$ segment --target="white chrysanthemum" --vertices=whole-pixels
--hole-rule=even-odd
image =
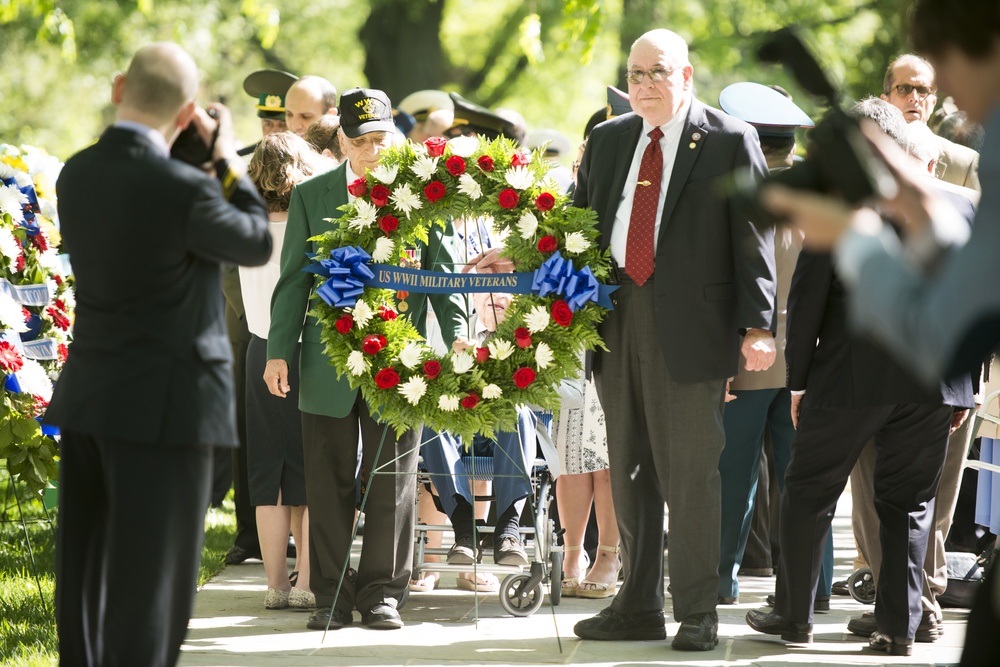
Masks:
[[[438,163],[438,158],[433,158],[423,155],[418,157],[410,167],[410,169],[417,177],[420,181],[425,182],[429,181],[436,172]]]
[[[515,350],[514,345],[509,341],[505,339],[497,339],[495,338],[488,343],[486,347],[490,350],[491,357],[501,361],[509,357]]]
[[[422,397],[426,394],[427,388],[427,384],[425,380],[418,376],[413,376],[406,382],[399,385],[398,390],[401,395],[412,405],[416,406]]]
[[[371,255],[373,260],[378,263],[382,263],[388,261],[392,256],[395,245],[395,241],[385,236],[377,238],[375,248]]]
[[[30,185],[33,186],[34,184],[32,177],[29,174],[22,171],[18,171],[14,177],[19,188],[24,188]]]
[[[472,137],[463,136],[459,136],[449,140],[447,145],[451,150],[452,154],[465,158],[469,157],[475,152],[478,147],[478,140]]]
[[[41,397],[45,401],[50,401],[52,396],[53,384],[44,368],[35,360],[23,357],[24,364],[22,368],[15,373],[22,392],[27,393]]]
[[[375,223],[377,216],[377,210],[374,205],[360,198],[355,200],[355,213],[348,225],[350,230],[359,231],[368,227]]]
[[[21,253],[21,247],[11,231],[6,227],[0,227],[0,254],[9,259],[12,265]]]
[[[589,240],[587,240],[582,232],[572,232],[565,235],[565,248],[568,253],[577,254],[581,253],[587,250],[591,244]]]
[[[11,166],[4,162],[0,162],[0,179],[6,179],[16,177],[20,170],[15,169]]]
[[[361,330],[365,327],[375,314],[365,300],[358,300],[353,309],[352,314],[355,323]]]
[[[16,187],[12,185],[10,186],[0,186],[0,215],[5,213],[10,215],[14,223],[18,224],[24,220],[23,211],[23,206],[28,203],[28,198]]]
[[[368,363],[363,352],[356,350],[350,353],[347,360],[347,366],[352,375],[356,376],[360,376],[368,370]]]
[[[473,176],[467,173],[460,175],[458,188],[459,192],[466,195],[472,200],[477,200],[482,197],[482,191],[480,186]]]
[[[546,368],[551,364],[554,359],[554,354],[551,348],[544,342],[539,342],[536,347],[535,354],[535,359],[537,367],[541,370]]]
[[[394,165],[390,167],[380,164],[371,172],[373,177],[382,183],[390,186],[396,179],[398,172],[398,165]]]
[[[0,324],[3,328],[12,330],[21,333],[25,332],[28,328],[25,322],[24,314],[22,306],[6,293],[0,292]]]
[[[75,293],[72,288],[66,287],[65,291],[61,297],[66,304],[68,308],[74,308],[76,305]],[[55,294],[55,291],[51,292]]]
[[[514,167],[510,168],[506,171],[504,176],[507,183],[516,189],[523,190],[529,189],[534,184],[534,178],[530,170],[526,167]]]
[[[453,354],[453,358],[452,363],[455,374],[463,374],[469,371],[475,364],[475,358],[467,352],[461,352],[463,353]]]
[[[52,270],[57,270],[60,266],[60,262],[57,251],[53,248],[51,248],[45,252],[38,255],[38,263],[43,267]]]
[[[494,384],[488,384],[483,388],[482,392],[482,396],[484,399],[491,400],[499,398],[502,396],[502,389],[498,385]]]
[[[413,369],[420,363],[423,352],[424,346],[419,343],[411,341],[406,344],[399,355],[400,362],[408,369]]]
[[[545,329],[548,325],[550,321],[550,315],[544,306],[535,306],[525,317],[525,322],[526,326],[531,333],[536,333]]]
[[[531,211],[525,210],[522,214],[517,223],[517,229],[522,239],[526,240],[532,238],[536,233],[538,225],[538,221],[536,217]]]
[[[412,210],[418,209],[422,207],[422,203],[418,195],[411,191],[409,184],[405,183],[396,189],[390,197],[390,199],[400,211],[406,215],[410,214]]]
[[[459,400],[458,396],[452,395],[443,395],[439,397],[438,407],[443,411],[449,412],[458,410],[459,404]]]

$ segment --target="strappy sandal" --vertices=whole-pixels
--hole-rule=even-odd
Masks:
[[[596,599],[602,599],[615,596],[617,592],[618,579],[618,575],[621,569],[621,561],[618,555],[620,552],[620,547],[616,546],[599,545],[597,550],[613,554],[617,557],[618,565],[611,583],[593,581],[588,578],[583,580],[578,587],[576,591],[576,596],[581,598]],[[593,586],[593,588],[582,588],[583,585]]]
[[[456,580],[457,589],[463,590],[490,593],[498,592],[500,588],[500,583],[498,578],[491,573],[479,573],[474,580],[471,572],[468,573],[464,572],[459,574]]]
[[[572,577],[568,578],[564,577],[561,582],[561,593],[563,597],[577,597],[577,593],[579,589],[580,581],[580,577]],[[586,561],[583,567],[584,571],[589,565],[589,558],[586,552],[582,550],[582,545],[566,545],[563,549],[565,554],[582,552]]]
[[[426,571],[421,574],[420,579],[412,579],[409,583],[409,588],[410,592],[429,592],[433,591],[440,576],[439,572],[430,571]]]

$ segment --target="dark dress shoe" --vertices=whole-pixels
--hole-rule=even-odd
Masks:
[[[224,556],[224,563],[227,565],[237,565],[242,563],[248,559],[261,559],[261,555],[259,551],[253,552],[237,545],[233,545]]]
[[[331,614],[331,607],[321,607],[312,612],[307,623],[307,628],[314,630],[327,630],[329,620],[329,629],[332,630],[340,629],[352,623],[353,619],[351,612],[338,609],[333,609]]]
[[[910,656],[912,653],[912,642],[908,639],[902,638],[894,638],[877,631],[871,635],[869,642],[869,648],[880,651],[886,652],[890,655],[897,656]]]
[[[826,612],[830,610],[830,597],[824,596],[817,596],[814,602],[814,611],[819,612]],[[766,601],[767,606],[774,607],[776,603],[775,598],[773,594],[767,596]]]
[[[741,567],[738,571],[738,575],[760,577],[770,577],[774,576],[774,569],[770,567],[764,568]]]
[[[706,612],[691,615],[682,620],[679,630],[672,642],[672,648],[677,650],[694,651],[707,651],[712,650],[719,644],[717,635],[718,627],[718,616],[716,612]]]
[[[746,614],[746,623],[753,629],[764,634],[779,635],[783,640],[796,643],[811,643],[813,626],[809,623],[798,623],[785,618],[773,612],[767,613],[761,610],[752,610]]]
[[[521,543],[516,537],[504,536],[494,542],[494,560],[497,565],[503,565],[527,567],[529,563],[526,552]]]
[[[472,565],[475,561],[476,555],[474,542],[471,535],[456,535],[455,542],[449,551],[446,560],[447,564],[462,565]]]
[[[844,596],[850,596],[850,592],[847,580],[842,580],[833,583],[831,587],[831,591],[833,595]]]
[[[391,605],[384,603],[379,603],[363,614],[362,622],[369,628],[387,630],[394,629],[400,629],[404,625],[397,610]]]
[[[574,634],[583,639],[606,640],[666,640],[665,620],[662,610],[647,611],[624,614],[615,611],[609,606],[595,616],[577,623],[574,627]]]
[[[934,613],[930,611],[924,611],[916,632],[915,641],[925,643],[935,642],[940,636],[942,630]],[[859,617],[851,618],[847,627],[852,634],[863,637],[871,637],[878,629],[874,614],[874,612],[865,612]]]

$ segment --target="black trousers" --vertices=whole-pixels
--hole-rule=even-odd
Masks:
[[[193,607],[204,532],[204,517],[210,490],[212,448],[207,446],[155,446],[63,431],[61,444],[60,495],[56,550],[56,616],[61,666],[134,665],[165,667],[175,665]]]
[[[946,451],[952,411],[950,406],[914,404],[892,405],[865,409],[809,408],[807,395],[802,408],[781,499],[780,564],[777,577],[775,612],[796,622],[813,622],[813,605],[824,547],[837,502],[864,445],[874,437],[876,450],[874,503],[881,522],[882,563],[877,585],[875,614],[879,630],[893,637],[913,639],[922,614],[921,597],[924,559],[934,515],[934,501]]]
[[[373,420],[359,391],[351,412],[342,419],[302,412],[303,452],[309,525],[310,586],[319,607],[334,606],[347,613],[356,608],[363,613],[382,601],[395,607],[403,601],[411,573],[414,536],[416,473],[420,429],[406,432],[397,440],[394,430]],[[362,442],[362,474],[367,476],[368,495],[365,507],[365,528],[356,581],[351,583],[345,575],[339,593],[337,588],[351,551],[356,495],[357,450],[360,435]]]

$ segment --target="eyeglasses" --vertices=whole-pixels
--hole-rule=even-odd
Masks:
[[[892,87],[896,92],[903,96],[909,96],[914,90],[922,99],[936,92],[935,88],[924,86],[915,86],[908,84],[899,84]]]
[[[626,79],[629,83],[636,84],[641,84],[647,74],[652,82],[662,82],[670,74],[674,71],[681,68],[683,66],[676,66],[670,69],[665,69],[661,67],[655,67],[647,71],[636,69],[629,70],[626,74]]]

